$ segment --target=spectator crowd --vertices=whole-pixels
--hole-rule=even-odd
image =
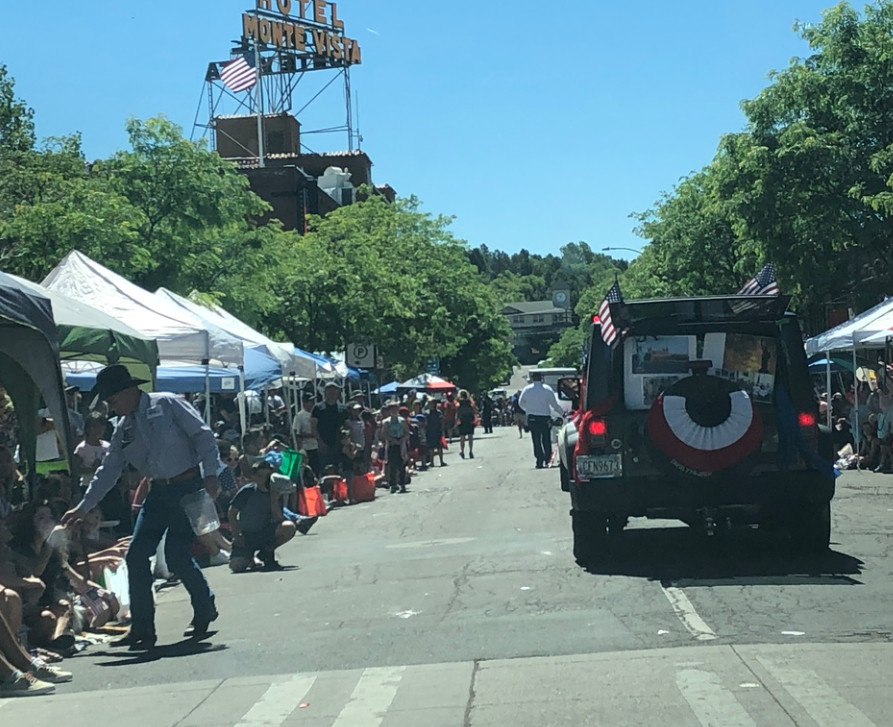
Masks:
[[[444,449],[458,439],[460,457],[474,459],[475,429],[517,422],[517,404],[483,395],[476,400],[466,390],[434,396],[412,391],[400,398],[381,402],[376,409],[363,391],[347,392],[331,382],[320,398],[311,389],[298,396],[299,411],[290,411],[279,391],[267,391],[265,406],[256,408],[241,432],[236,396],[220,395],[212,398],[212,428],[218,445],[220,490],[199,517],[190,515],[196,534],[192,554],[201,567],[226,566],[234,573],[281,570],[276,551],[299,534],[305,534],[332,510],[375,499],[378,489],[397,494],[407,492],[413,478],[432,467],[445,467]],[[128,545],[139,510],[154,484],[127,468],[114,489],[75,526],[60,526],[61,515],[78,502],[108,453],[116,421],[101,401],[88,411],[74,388],[68,390],[69,427],[74,440],[72,458],[64,456],[54,420],[45,409],[38,412],[36,472],[26,478],[22,473],[19,423],[9,396],[0,388],[0,697],[45,695],[73,677],[55,664],[125,632],[129,620]],[[163,541],[152,562],[156,589],[174,578],[166,564]],[[199,395],[189,400],[200,412],[205,408]]]

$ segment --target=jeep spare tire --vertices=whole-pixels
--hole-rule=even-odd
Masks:
[[[706,375],[695,375],[680,380],[666,389],[653,404],[646,421],[646,430],[656,464],[669,473],[693,476],[702,480],[717,474],[749,469],[752,456],[759,451],[763,438],[763,422],[750,396],[730,381]]]

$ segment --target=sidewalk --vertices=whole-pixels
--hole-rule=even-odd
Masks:
[[[12,725],[64,724],[68,727],[93,727],[104,722],[113,727],[456,727],[547,727],[551,725],[580,725],[706,727],[883,727],[890,724],[893,644],[795,645],[708,646],[555,658],[550,657],[434,665],[394,666],[356,670],[198,681],[183,684],[19,700],[0,700],[0,723]]]

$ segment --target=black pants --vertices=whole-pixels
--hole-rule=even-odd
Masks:
[[[493,433],[493,424],[492,422],[493,416],[492,412],[487,412],[485,411],[482,418],[483,418],[484,433],[491,434]]]
[[[313,450],[306,450],[307,459],[306,460],[306,464],[312,469],[317,478],[322,478],[322,473],[320,465],[320,458],[318,448]]]
[[[406,466],[402,458],[402,450],[401,445],[390,445],[387,452],[388,458],[388,484],[392,491],[399,487],[404,490],[406,486]]]
[[[548,464],[551,458],[552,447],[551,436],[551,418],[547,416],[528,415],[528,425],[533,443],[535,457],[538,466],[544,466]]]

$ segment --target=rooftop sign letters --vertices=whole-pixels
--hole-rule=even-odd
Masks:
[[[325,59],[335,66],[354,65],[363,62],[359,41],[344,36],[344,22],[339,18],[337,3],[323,0],[256,0],[257,10],[243,13],[242,41],[248,45],[253,38],[264,45],[299,55],[309,53]]]

